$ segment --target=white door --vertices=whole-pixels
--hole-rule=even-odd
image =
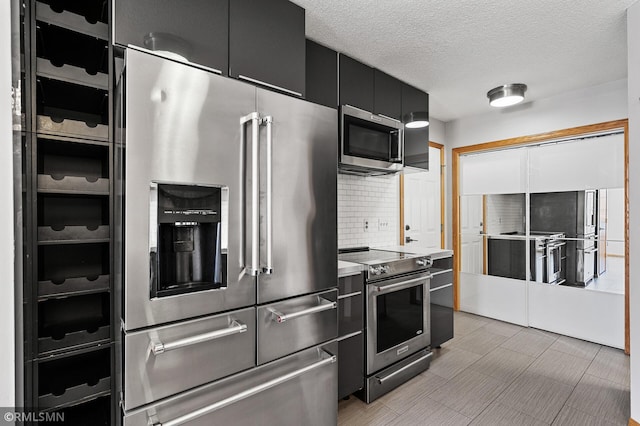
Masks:
[[[440,152],[439,148],[429,147],[429,171],[404,174],[404,203],[405,245],[409,246],[433,248],[441,248],[441,230],[442,226],[441,207],[441,169]]]
[[[483,238],[482,234],[483,226],[483,203],[481,195],[468,195],[460,197],[460,219],[461,241],[461,272],[465,272],[479,274],[483,273]]]

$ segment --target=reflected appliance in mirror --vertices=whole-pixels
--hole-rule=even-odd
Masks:
[[[206,290],[223,288],[227,286],[227,254],[225,233],[226,229],[226,215],[224,210],[228,205],[228,191],[227,187],[151,183],[150,222],[150,266],[151,298],[155,298]]]

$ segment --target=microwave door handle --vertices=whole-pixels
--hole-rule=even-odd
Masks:
[[[395,157],[391,158],[391,161],[398,162],[402,162],[403,156],[403,143],[404,133],[402,129],[398,129],[397,132],[397,157]]]
[[[272,232],[272,154],[273,120],[272,116],[267,116],[262,120],[266,125],[267,130],[266,163],[266,229],[266,264],[262,269],[262,273],[267,274],[273,274],[272,243],[273,243]]]
[[[252,128],[252,141],[251,150],[252,154],[251,177],[252,186],[251,191],[252,208],[251,217],[251,257],[250,264],[247,268],[245,256],[246,252],[244,229],[246,228],[246,222],[244,222],[242,236],[241,263],[244,267],[246,273],[253,276],[258,275],[259,261],[259,176],[259,132],[260,116],[256,111],[240,119],[241,129],[241,164],[244,166],[245,161],[244,148],[247,144],[247,133],[245,127],[247,122],[251,122]],[[240,193],[243,206],[243,212],[246,208],[244,190]],[[244,188],[245,183],[245,179],[243,171],[244,167],[241,167],[241,174],[243,182],[240,188]]]

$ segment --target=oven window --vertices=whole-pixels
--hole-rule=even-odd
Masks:
[[[352,156],[384,161],[392,161],[392,157],[397,156],[397,150],[399,130],[393,129],[353,117],[344,115],[345,132],[344,137],[344,154]]]
[[[376,297],[377,317],[377,354],[391,348],[419,335],[423,333],[424,314],[423,291],[423,286],[420,285],[409,288],[382,295]]]

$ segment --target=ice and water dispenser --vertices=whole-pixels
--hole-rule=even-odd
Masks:
[[[223,288],[227,286],[227,263],[226,235],[228,199],[228,191],[226,187],[153,183],[151,187],[150,230],[150,256],[151,298],[169,296],[198,291]]]

